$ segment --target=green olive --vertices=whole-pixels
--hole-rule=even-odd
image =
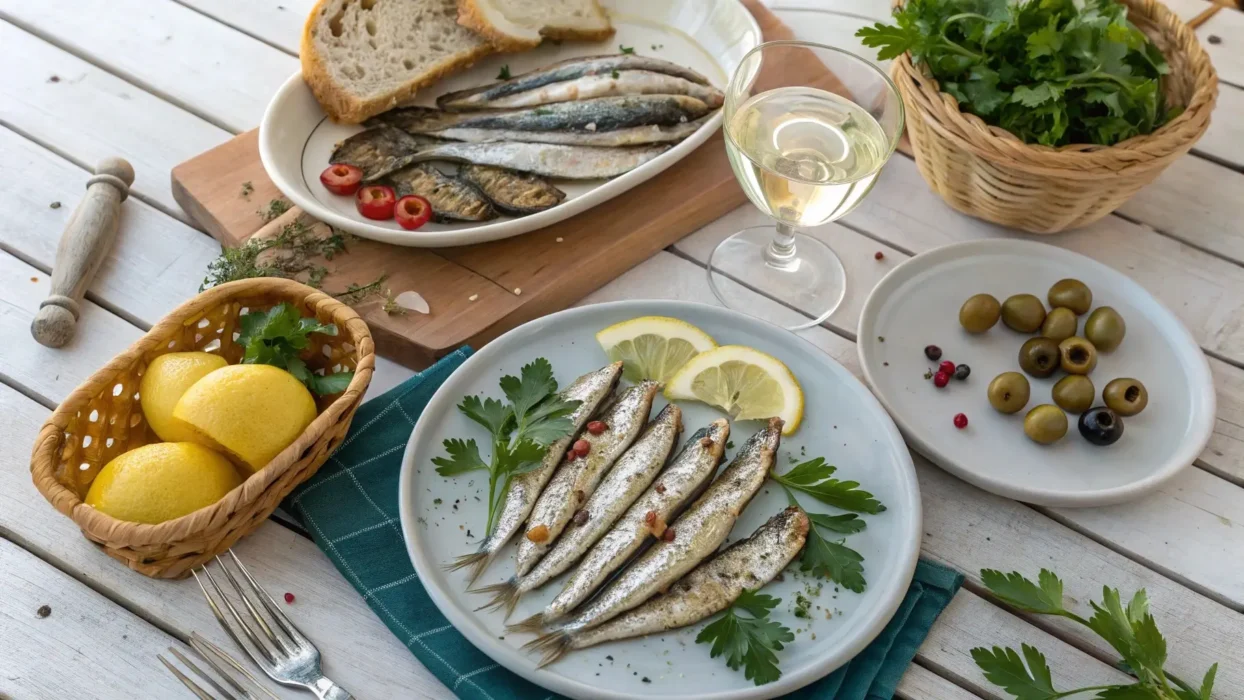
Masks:
[[[1021,369],[1028,374],[1037,378],[1045,378],[1050,376],[1059,368],[1061,361],[1058,343],[1050,338],[1042,337],[1029,338],[1021,347],[1017,358]]]
[[[1119,346],[1125,337],[1126,325],[1122,317],[1111,307],[1098,307],[1091,313],[1086,321],[1084,329],[1084,336],[1093,343],[1096,348],[1103,352],[1111,352]]]
[[[1085,375],[1070,374],[1059,380],[1052,389],[1052,398],[1059,407],[1070,413],[1079,414],[1084,412],[1091,408],[1095,397],[1095,389],[1090,379]]]
[[[1038,443],[1045,445],[1053,443],[1061,439],[1067,433],[1068,423],[1066,415],[1059,407],[1049,404],[1043,404],[1035,407],[1026,414],[1024,421],[1024,432],[1029,438]]]
[[[1078,316],[1087,312],[1091,306],[1093,296],[1091,290],[1081,281],[1068,278],[1056,282],[1050,289],[1047,296],[1051,308],[1067,308]]]
[[[1095,346],[1089,341],[1084,338],[1074,336],[1061,341],[1058,345],[1059,352],[1061,357],[1060,362],[1061,368],[1070,374],[1076,374],[1085,375],[1091,373],[1097,363],[1097,352]]]
[[[1078,318],[1072,310],[1064,307],[1058,307],[1052,309],[1046,316],[1041,328],[1041,335],[1058,342],[1075,335],[1078,323]]]
[[[1125,417],[1133,416],[1144,410],[1147,405],[1148,397],[1147,390],[1140,381],[1130,378],[1117,378],[1107,384],[1103,391],[1103,399],[1108,408]]]
[[[970,333],[982,333],[993,327],[998,320],[1001,312],[1001,306],[996,298],[991,295],[982,293],[970,297],[962,306],[959,313],[959,320],[962,326]]]
[[[1013,330],[1023,333],[1031,333],[1036,331],[1041,327],[1046,315],[1045,307],[1036,296],[1029,294],[1018,294],[1010,297],[1002,304],[1001,315],[1003,323]]]
[[[1030,386],[1028,380],[1021,374],[1017,372],[1005,372],[994,378],[990,383],[987,390],[987,395],[990,403],[997,411],[1007,414],[1013,414],[1023,409],[1030,397]]]

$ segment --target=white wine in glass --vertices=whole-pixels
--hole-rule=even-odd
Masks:
[[[809,319],[790,328],[803,328],[822,322],[836,309],[845,294],[845,270],[835,252],[821,240],[795,231],[797,227],[817,226],[843,217],[863,199],[896,147],[903,120],[902,102],[889,78],[874,64],[841,50],[805,42],[783,41],[762,44],[743,58],[726,92],[724,123],[726,150],[737,178],[749,199],[776,223],[743,230],[720,243],[709,259],[709,276],[714,292],[728,306],[747,311],[759,292],[804,313]]]

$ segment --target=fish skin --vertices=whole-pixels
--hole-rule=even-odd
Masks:
[[[575,80],[584,76],[610,74],[614,71],[635,70],[645,70],[679,77],[697,84],[708,85],[709,81],[702,75],[686,67],[654,57],[635,54],[613,54],[572,58],[535,70],[517,75],[499,83],[491,83],[459,91],[447,93],[437,98],[437,106],[443,109],[473,109],[497,99],[540,88],[553,83]]]
[[[492,204],[496,209],[510,215],[525,215],[549,209],[564,200],[565,193],[541,177],[490,166],[469,164],[459,169],[459,177],[475,186]]]
[[[453,127],[442,130],[428,132],[426,136],[446,140],[478,143],[483,142],[508,141],[587,146],[614,147],[678,142],[691,135],[716,114],[715,110],[697,119],[670,126],[640,126],[601,132],[550,132],[488,129]]]
[[[717,419],[688,438],[682,450],[658,476],[656,483],[660,489],[653,485],[622,515],[612,527],[584,556],[559,593],[540,614],[511,627],[514,632],[538,632],[542,627],[559,622],[600,588],[609,577],[656,535],[647,521],[647,514],[652,511],[655,520],[663,523],[674,520],[679,511],[699,495],[712,479],[722,458],[731,431],[727,419]]]
[[[415,161],[415,155],[421,145],[420,140],[402,130],[385,124],[381,124],[354,135],[338,143],[330,157],[330,164],[349,164],[363,169],[363,182],[372,182],[406,166]]]
[[[445,160],[494,166],[553,178],[574,179],[598,179],[615,177],[647,163],[669,149],[665,145],[635,146],[615,148],[514,142],[478,143],[463,143],[453,142],[422,148],[413,158],[418,161]]]
[[[724,93],[711,85],[706,85],[681,77],[653,71],[636,69],[602,74],[585,75],[575,79],[555,82],[532,89],[488,99],[479,95],[454,102],[437,102],[440,108],[451,111],[525,108],[564,102],[604,97],[651,94],[684,95],[701,100],[711,107],[720,107],[724,101]]]
[[[801,551],[806,541],[810,525],[809,517],[798,506],[791,506],[771,518],[746,539],[734,543],[701,564],[675,583],[666,594],[653,599],[596,627],[572,635],[566,651],[585,648],[609,641],[638,637],[694,624],[729,607],[746,590],[757,590],[775,578]],[[555,661],[555,657],[540,662],[542,666]]]
[[[607,97],[552,104],[533,108],[479,112],[448,112],[416,106],[395,109],[370,119],[367,124],[387,124],[412,134],[436,132],[453,127],[525,131],[544,131],[601,132],[633,127],[654,125],[669,126],[694,120],[709,112],[712,108],[700,99],[682,95],[635,95],[631,96]]]
[[[682,428],[680,408],[669,403],[648,425],[640,436],[618,460],[572,519],[574,525],[568,526],[552,548],[526,576],[515,576],[501,583],[470,591],[495,595],[493,599],[478,609],[506,609],[507,618],[523,595],[541,586],[573,566],[594,543],[607,532],[620,515],[644,492],[664,466]],[[587,518],[581,525],[577,522],[581,513]]]
[[[580,376],[558,394],[565,400],[577,400],[582,403],[569,415],[573,428],[569,435],[550,444],[539,467],[514,477],[502,503],[493,531],[481,544],[477,552],[459,557],[445,568],[451,570],[470,567],[468,574],[468,585],[478,577],[502,548],[519,530],[531,511],[540,493],[563,458],[568,446],[587,421],[612,394],[621,376],[622,362],[616,362],[602,368]]]
[[[599,436],[585,432],[578,438],[589,442],[590,448],[587,457],[563,462],[538,498],[527,521],[525,536],[520,540],[516,557],[516,576],[525,576],[553,545],[575,512],[592,494],[603,477],[635,440],[646,423],[653,399],[662,386],[659,382],[645,381],[626,390],[600,418],[608,426]],[[533,529],[542,526],[548,529],[544,540],[538,543],[529,538]]]
[[[660,540],[623,571],[576,616],[553,631],[527,644],[523,647],[552,653],[568,644],[573,635],[600,625],[660,594],[716,550],[728,535],[739,515],[768,477],[780,442],[783,420],[770,418],[769,425],[748,439],[734,459],[699,498],[671,526],[676,531],[672,541]]]
[[[444,174],[439,169],[424,163],[416,163],[395,171],[384,178],[385,182],[393,186],[399,198],[408,195],[418,195],[425,198],[432,206],[433,213],[432,220],[441,223],[457,221],[484,221],[496,218],[498,214],[490,200],[471,182]]]

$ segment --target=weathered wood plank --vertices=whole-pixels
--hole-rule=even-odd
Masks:
[[[980,700],[980,696],[931,671],[917,663],[913,663],[908,668],[901,680],[895,695],[902,700]]]
[[[293,56],[298,56],[303,25],[316,0],[174,0],[277,48]]]

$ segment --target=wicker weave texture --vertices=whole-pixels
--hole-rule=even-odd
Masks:
[[[313,475],[342,440],[372,376],[375,358],[372,338],[366,324],[350,307],[312,288],[290,280],[265,278],[232,282],[207,290],[175,309],[135,343],[76,388],[43,425],[33,451],[31,467],[33,483],[56,509],[73,519],[87,538],[136,571],[157,578],[178,578],[233,545],[241,537],[257,528],[295,486]],[[108,461],[127,450],[158,440],[143,417],[137,389],[150,360],[164,353],[197,350],[218,353],[231,363],[239,362],[244,349],[235,342],[239,314],[266,309],[282,302],[290,302],[304,315],[338,326],[338,336],[311,335],[312,345],[301,355],[312,370],[356,372],[345,393],[318,401],[319,414],[302,435],[267,465],[213,505],[165,523],[145,524],[116,520],[82,502],[93,479]]]
[[[1172,12],[1156,0],[1125,0],[1131,21],[1157,44],[1170,64],[1171,72],[1162,78],[1161,86],[1168,105],[1184,106],[1183,112],[1151,134],[1134,137],[1110,147],[1082,144],[1054,148],[1024,143],[1012,134],[960,109],[955,97],[943,92],[924,67],[915,67],[908,53],[895,59],[890,72],[906,104],[908,136],[919,168],[926,181],[954,209],[999,224],[1045,235],[1086,225],[1112,212],[1161,173],[1174,159],[1186,153],[1207,129],[1217,96],[1217,74],[1192,30]]]

